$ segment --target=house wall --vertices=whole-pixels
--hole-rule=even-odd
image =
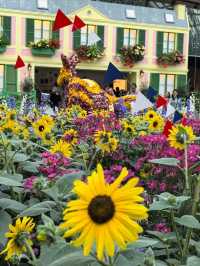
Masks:
[[[123,72],[127,72],[129,73],[136,72],[136,80],[138,83],[139,77],[139,71],[142,69],[148,77],[150,73],[180,74],[187,75],[188,69],[188,57],[189,35],[189,28],[180,28],[176,27],[172,24],[164,25],[153,25],[122,21],[115,21],[110,19],[91,7],[92,6],[85,6],[85,7],[72,14],[67,14],[72,21],[75,14],[81,17],[86,23],[106,26],[104,34],[105,40],[104,44],[106,48],[104,57],[98,61],[94,62],[88,62],[80,63],[77,68],[82,69],[105,71],[109,63],[112,62]],[[53,57],[46,58],[42,57],[32,56],[30,48],[25,46],[26,27],[25,20],[27,18],[54,20],[54,14],[44,13],[29,12],[18,10],[9,10],[0,8],[0,15],[5,16],[7,15],[12,16],[12,22],[11,45],[8,46],[6,52],[0,55],[0,64],[14,64],[18,55],[21,56],[26,64],[26,67],[22,68],[18,70],[18,76],[17,89],[20,90],[20,84],[27,74],[27,65],[32,64],[32,75],[34,78],[35,67],[52,67],[54,68],[61,67],[60,55],[63,53],[69,55],[73,53],[73,47],[72,42],[73,38],[71,29],[71,25],[60,30],[60,37],[61,47],[58,49]],[[133,68],[124,67],[121,63],[116,60],[116,27],[124,27],[136,29],[144,29],[146,32],[146,52],[144,60],[134,65]],[[175,66],[169,66],[168,68],[164,68],[156,64],[156,31],[180,33],[184,33],[184,53],[185,61],[183,64]],[[181,6],[179,10],[179,15],[183,17],[183,10]]]

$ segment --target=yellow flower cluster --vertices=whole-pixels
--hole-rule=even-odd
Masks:
[[[118,139],[113,136],[112,132],[107,131],[103,130],[102,131],[98,131],[95,133],[94,140],[98,148],[102,150],[104,152],[112,152],[116,150],[118,146]]]
[[[145,114],[144,118],[149,124],[149,128],[150,132],[161,132],[163,130],[164,126],[164,120],[159,114],[152,110],[150,110]]]
[[[71,144],[70,144],[65,141],[61,139],[57,141],[57,143],[52,146],[51,145],[50,152],[53,153],[59,153],[66,157],[70,157],[72,153],[72,148]]]
[[[76,98],[81,100],[83,102],[89,105],[90,106],[94,105],[93,104],[93,101],[91,100],[87,94],[82,91],[78,91],[74,89],[72,90],[70,90],[69,93],[69,102],[70,104],[70,100],[73,98]]]

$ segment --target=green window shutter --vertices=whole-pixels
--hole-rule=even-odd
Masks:
[[[183,53],[184,38],[184,34],[182,33],[178,33],[177,36],[177,50],[182,53]]]
[[[123,47],[124,35],[124,29],[122,28],[117,28],[117,41],[116,39],[117,43],[116,48],[117,53],[119,53],[120,49]]]
[[[186,92],[187,88],[187,76],[185,75],[177,75],[176,89],[180,92]]]
[[[157,32],[157,57],[161,56],[163,52],[163,45],[164,33],[162,32]]]
[[[150,78],[150,86],[156,90],[158,92],[159,92],[159,88],[160,78],[160,74],[158,73],[151,73]]]
[[[52,40],[56,40],[59,41],[60,39],[60,31],[58,30],[56,31],[52,31]]]
[[[14,67],[13,65],[5,65],[5,69],[4,74],[5,72],[4,79],[4,92],[6,95],[13,96],[17,95],[17,71]]]
[[[98,41],[97,45],[99,48],[103,48],[104,46],[104,26],[100,25],[98,25],[97,28],[97,34],[101,39],[102,40]]]
[[[11,44],[11,17],[9,16],[4,16],[3,19],[3,37],[4,37],[7,42],[8,40],[8,44]]]
[[[34,42],[34,19],[28,19],[30,18],[26,19],[26,46],[28,46],[30,42]]]
[[[75,49],[80,47],[81,41],[81,30],[78,30],[74,32],[73,35],[73,48]]]
[[[138,35],[138,44],[145,46],[145,30],[139,30]]]

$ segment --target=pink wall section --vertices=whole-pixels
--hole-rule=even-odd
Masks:
[[[68,39],[69,50],[72,50],[73,48],[73,35],[72,30],[72,26],[71,24],[68,28],[68,35],[69,41]]]
[[[117,29],[115,26],[113,29],[113,40],[116,40],[117,35],[117,31],[116,33]],[[113,41],[113,45],[112,50],[113,54],[116,54],[116,41]]]
[[[24,47],[25,45],[25,18],[21,18],[21,46]]]

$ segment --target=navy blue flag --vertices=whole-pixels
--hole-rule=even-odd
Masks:
[[[155,102],[154,96],[155,97],[157,95],[157,91],[153,88],[150,86],[147,92],[147,97],[151,102]]]
[[[173,123],[177,123],[176,122],[182,119],[183,115],[177,111],[175,111],[173,121]]]
[[[113,82],[114,80],[119,79],[123,79],[124,77],[123,73],[120,72],[117,67],[115,67],[110,61],[108,68],[104,77],[104,84],[108,84]]]

